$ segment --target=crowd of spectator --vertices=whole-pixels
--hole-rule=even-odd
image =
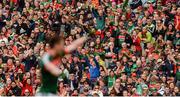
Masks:
[[[49,50],[49,45],[46,41],[53,35],[62,35],[65,40],[65,45],[69,45],[74,40],[87,34],[90,38],[84,45],[72,53],[62,58],[62,63],[59,67],[63,72],[58,79],[58,85],[57,92],[59,96],[109,96],[180,96],[179,87],[180,89],[180,9],[178,0],[0,0],[0,95],[15,96],[31,96],[35,95],[41,85],[41,77],[39,61],[44,53]]]

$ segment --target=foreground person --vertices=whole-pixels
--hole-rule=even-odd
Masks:
[[[57,85],[58,77],[62,72],[62,71],[59,67],[60,64],[61,66],[61,61],[60,61],[62,57],[66,54],[70,53],[76,49],[78,47],[84,43],[87,39],[86,37],[83,37],[76,40],[70,45],[66,47],[64,47],[64,41],[62,37],[60,37],[56,36],[52,38],[49,43],[51,48],[50,50],[43,55],[41,63],[41,67],[42,81],[42,87],[41,85],[39,92],[35,95],[38,96],[56,96],[57,89]]]

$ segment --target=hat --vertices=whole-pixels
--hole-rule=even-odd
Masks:
[[[39,28],[43,28],[45,27],[41,25]]]
[[[162,59],[158,59],[157,62],[157,63],[161,63],[162,61]]]
[[[90,54],[89,57],[94,58],[94,55],[92,54]]]
[[[137,76],[136,73],[132,73],[131,75],[132,77],[136,77]]]

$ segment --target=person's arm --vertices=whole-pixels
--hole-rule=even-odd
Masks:
[[[87,37],[82,37],[72,42],[69,46],[65,47],[65,52],[68,53],[69,53],[75,50],[87,40]]]
[[[99,64],[95,58],[94,57],[94,61],[98,69],[99,68],[100,68]]]
[[[62,72],[62,70],[60,69],[55,65],[51,62],[50,63],[49,57],[51,57],[47,54],[46,54],[42,57],[42,61],[44,65],[44,66],[46,69],[48,71],[55,76],[59,76]]]
[[[90,63],[88,57],[87,56],[83,59],[85,59],[85,64],[90,67]]]

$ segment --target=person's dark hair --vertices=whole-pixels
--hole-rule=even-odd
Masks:
[[[100,97],[98,93],[94,93],[93,96],[94,97]]]
[[[52,37],[48,40],[48,42],[49,44],[52,49],[55,45],[56,44],[57,44],[64,40],[64,38],[60,36],[56,36],[56,35]]]

